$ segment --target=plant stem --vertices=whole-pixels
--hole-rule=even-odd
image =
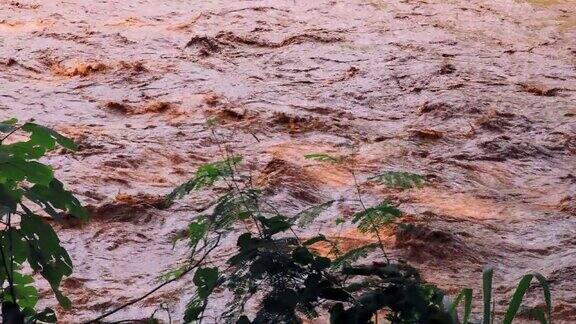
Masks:
[[[258,221],[251,212],[249,207],[245,200],[241,190],[236,182],[234,175],[237,171],[233,163],[230,162],[230,156],[227,151],[223,148],[219,139],[215,132],[214,128],[211,128],[211,132],[213,137],[217,144],[220,152],[225,158],[228,164],[230,172],[231,181],[229,182],[223,177],[227,184],[230,190],[234,191],[234,187],[240,195],[241,200],[243,204],[246,209],[250,214],[250,218],[254,223],[260,236],[262,237],[263,233],[259,225]]]
[[[219,235],[216,242],[213,247],[206,251],[202,257],[189,268],[182,273],[178,276],[162,283],[157,286],[145,294],[108,312],[96,318],[82,323],[83,324],[93,323],[97,323],[101,320],[111,315],[116,313],[121,310],[138,302],[143,300],[165,286],[180,279],[201,265],[208,256],[218,245],[221,239],[221,235]]]
[[[379,246],[382,252],[387,264],[389,264],[390,260],[385,250],[382,238],[380,237],[379,230],[375,224],[372,218],[370,218],[370,222],[372,226],[373,233],[377,238]],[[361,205],[365,212],[367,209],[362,199],[362,197],[359,184],[355,173],[353,169],[349,168],[349,170],[353,177],[358,197]]]
[[[4,140],[5,140],[19,130],[24,126],[22,125],[20,126],[19,126],[15,128],[6,135],[1,139],[0,140],[0,144],[2,144]]]
[[[4,252],[4,248],[3,246],[0,248],[1,256],[3,260],[7,278],[8,280],[10,293],[12,298],[12,302],[16,305],[16,296],[14,287],[13,264],[13,253],[11,229],[11,217],[12,213],[8,213],[7,218],[6,229],[8,233],[8,247],[9,259],[8,261]]]

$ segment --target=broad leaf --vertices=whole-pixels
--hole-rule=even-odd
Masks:
[[[31,133],[31,138],[34,142],[43,146],[48,150],[53,149],[56,143],[70,150],[76,150],[77,148],[76,144],[68,138],[49,128],[33,123],[27,123],[22,126],[22,130],[26,131]]]
[[[0,164],[0,179],[9,179],[17,181],[27,180],[32,183],[44,185],[48,185],[53,179],[53,172],[51,168],[45,165],[35,161],[28,161],[20,157],[13,156]]]
[[[32,285],[34,281],[33,277],[29,275],[25,275],[14,271],[13,276],[14,284],[14,288],[18,305],[22,308],[29,308],[33,309],[38,301],[39,298],[37,289]],[[9,292],[9,288],[7,291]]]
[[[188,302],[188,303],[185,310],[184,319],[185,323],[190,323],[199,319],[200,316],[204,309],[203,304],[204,306],[204,300],[201,299],[197,297]]]
[[[36,185],[30,189],[26,189],[25,193],[26,197],[44,209],[49,215],[58,220],[60,218],[60,214],[55,210],[60,210],[68,213],[82,220],[87,220],[88,214],[77,198],[75,198],[73,194],[63,188],[63,184],[54,178],[47,186]]]
[[[55,323],[57,322],[57,318],[55,312],[50,308],[45,308],[42,312],[38,313],[31,312],[31,314],[26,318],[26,322],[27,324],[46,323]]]
[[[17,211],[17,204],[21,201],[23,193],[21,189],[16,188],[15,181],[9,180],[4,183],[0,183],[0,209],[1,207],[0,213],[5,214],[11,212],[13,213]]]
[[[21,227],[20,232],[27,242],[28,246],[28,261],[32,269],[39,272],[50,284],[57,299],[64,308],[70,308],[70,302],[59,290],[59,286],[62,280],[65,276],[69,276],[72,272],[72,262],[68,254],[64,248],[60,246],[60,242],[56,234],[51,226],[43,221],[40,217],[27,210],[27,213],[21,216]]]
[[[197,293],[200,298],[205,299],[211,294],[216,285],[218,278],[218,274],[219,272],[217,267],[213,267],[211,268],[199,268],[196,272],[193,279],[194,284],[197,286]]]
[[[188,226],[188,231],[189,245],[194,249],[203,237],[205,236],[208,229],[208,224],[205,218],[200,218],[191,222]]]
[[[272,217],[268,218],[262,217],[258,217],[258,219],[264,228],[264,235],[271,236],[278,233],[283,232],[289,229],[291,225],[290,220],[284,216],[279,215]]]
[[[8,133],[14,130],[14,127],[18,121],[15,117],[11,119],[0,122],[0,133]]]

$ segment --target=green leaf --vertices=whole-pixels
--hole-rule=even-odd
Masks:
[[[291,224],[288,218],[284,216],[278,215],[273,217],[268,218],[262,217],[258,217],[258,219],[264,228],[264,235],[269,236],[275,235],[275,234],[286,231],[290,228]]]
[[[17,142],[12,144],[0,146],[0,153],[3,153],[10,157],[18,157],[27,160],[40,159],[46,152],[45,147],[38,145],[31,141],[27,141],[23,142]],[[0,162],[4,162],[6,160],[0,160]]]
[[[52,168],[41,163],[33,161],[28,162],[22,162],[20,168],[25,172],[27,180],[32,183],[43,185],[47,185],[53,180],[54,176]]]
[[[194,248],[195,248],[200,241],[205,235],[208,229],[208,225],[205,218],[200,218],[193,221],[188,225],[188,229],[189,245]]]
[[[528,312],[529,316],[537,319],[540,324],[547,324],[549,323],[547,320],[546,314],[541,309],[537,309],[535,307],[534,309],[530,309]]]
[[[457,318],[457,308],[459,304],[462,299],[464,300],[464,314],[462,324],[466,324],[468,323],[472,308],[472,293],[473,293],[472,289],[466,288],[461,290],[461,291],[454,301],[450,308],[450,312],[452,316],[452,320],[453,319],[455,323]]]
[[[60,210],[69,214],[82,220],[88,220],[88,213],[77,198],[70,192],[64,189],[63,184],[54,178],[49,184],[49,186],[36,185],[29,189],[24,190],[26,197],[44,209],[49,215],[58,220],[60,216],[56,210]]]
[[[27,319],[26,323],[32,324],[33,323],[55,323],[57,322],[57,318],[55,312],[50,308],[46,308],[41,312],[33,315],[28,318]]]
[[[361,258],[367,257],[369,253],[379,248],[379,244],[375,243],[365,245],[351,250],[347,252],[341,256],[333,260],[331,267],[333,269],[343,268],[341,267],[347,266],[357,261]]]
[[[181,277],[189,267],[188,265],[182,265],[175,268],[168,270],[161,274],[158,278],[158,280],[164,282],[177,278]]]
[[[502,324],[512,324],[513,321],[518,312],[525,294],[528,289],[533,278],[536,277],[542,286],[544,293],[546,305],[546,314],[550,323],[551,321],[551,310],[552,306],[551,301],[551,296],[549,286],[547,280],[540,274],[528,274],[524,275],[517,286],[516,290],[511,299]]]
[[[72,304],[69,298],[62,294],[62,292],[58,289],[60,288],[51,284],[51,287],[56,298],[60,305],[66,310],[67,310],[71,309],[72,305]]]
[[[327,238],[323,235],[321,234],[319,235],[309,239],[304,242],[303,243],[304,246],[309,246],[321,241],[328,242]]]
[[[0,122],[0,132],[3,133],[9,133],[13,131],[18,120],[15,118],[14,118]]]
[[[22,198],[23,193],[21,189],[15,187],[15,182],[10,180],[4,183],[0,183],[0,205],[2,208],[1,212],[4,214],[10,212],[15,213],[17,210],[17,206],[20,202]]]
[[[218,281],[218,268],[214,267],[212,268],[201,268],[197,269],[193,279],[193,281],[197,288],[197,297],[191,300],[187,305],[184,317],[185,322],[188,323],[197,320],[204,310],[206,306],[208,298],[216,286]]]
[[[203,306],[205,301],[199,298],[194,298],[187,304],[184,316],[184,319],[185,323],[190,323],[199,319],[199,317],[205,308]]]
[[[198,290],[197,292],[198,296],[202,299],[206,299],[211,294],[213,290],[216,286],[218,278],[218,272],[219,274],[218,268],[214,267],[209,268],[199,268],[196,272],[193,279],[194,284],[196,285]]]
[[[311,223],[323,212],[332,206],[335,200],[332,200],[309,208],[297,214],[293,219],[298,220],[298,226],[303,227]]]
[[[25,241],[20,234],[15,228],[10,228],[10,230],[5,230],[1,232],[1,242],[3,251],[5,256],[12,255],[13,260],[16,265],[15,269],[16,268],[23,264],[27,258],[28,252],[28,247]],[[0,264],[9,264],[9,260]]]
[[[529,287],[531,282],[533,278],[533,275],[530,274],[523,276],[518,285],[514,294],[511,299],[503,321],[504,324],[511,324],[519,309],[525,293]]]
[[[387,171],[367,179],[373,181],[383,183],[389,187],[403,189],[407,189],[415,187],[422,187],[424,183],[424,178],[420,175],[412,173],[406,172]]]
[[[309,160],[324,162],[326,162],[337,163],[342,162],[343,158],[334,156],[324,153],[312,153],[310,154],[306,154],[304,157]]]
[[[294,261],[295,262],[303,265],[307,265],[313,262],[314,260],[314,256],[307,248],[303,247],[297,247],[292,253],[292,257]]]
[[[38,301],[39,298],[37,289],[32,285],[34,281],[33,277],[29,275],[26,275],[16,272],[13,273],[13,278],[15,294],[17,298],[17,304],[22,308],[29,308],[33,309]]]
[[[55,142],[62,146],[68,149],[73,151],[77,149],[76,144],[70,139],[47,127],[43,126],[33,123],[27,123],[23,125],[22,130],[31,133],[31,140],[49,150],[53,149]]]
[[[240,316],[236,322],[236,324],[250,324],[252,323],[246,315],[241,315],[243,316]]]
[[[196,172],[194,177],[177,187],[169,194],[165,197],[165,206],[167,207],[173,204],[175,200],[180,199],[192,191],[195,191],[210,186],[218,180],[233,173],[233,166],[234,166],[241,162],[242,158],[239,156],[234,156],[224,160],[206,164],[200,166]]]
[[[364,210],[360,212],[353,215],[353,223],[356,224],[359,231],[365,233],[378,231],[382,227],[393,222],[394,220],[402,215],[401,211],[391,205],[387,202],[383,202],[378,205]]]
[[[60,246],[60,242],[55,232],[51,226],[43,221],[40,217],[34,214],[24,206],[26,213],[21,216],[21,223],[20,234],[25,238],[28,245],[28,261],[32,269],[39,272],[49,283],[57,299],[64,308],[68,309],[71,305],[70,300],[64,296],[59,290],[59,285],[64,277],[72,274],[72,262],[68,254],[64,248]]]
[[[314,260],[311,265],[313,269],[314,269],[317,271],[322,271],[328,268],[332,265],[332,261],[328,258],[326,257],[316,256]]]
[[[20,157],[13,156],[0,164],[0,178],[9,179],[16,181],[21,181],[25,179],[32,183],[44,185],[48,185],[53,178],[53,172],[50,167],[35,161],[28,161]]]
[[[259,207],[258,202],[260,194],[258,190],[251,189],[243,191],[237,193],[231,192],[219,198],[211,216],[214,228],[219,229],[227,229],[237,220],[245,219],[258,211]]]
[[[548,320],[549,323],[552,323],[552,303],[550,287],[545,277],[539,273],[533,273],[534,277],[538,280],[543,289],[544,296],[546,305],[546,313]]]

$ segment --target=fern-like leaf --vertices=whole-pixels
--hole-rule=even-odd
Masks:
[[[332,206],[335,200],[332,200],[318,205],[316,205],[302,211],[296,215],[293,219],[299,223],[296,224],[300,227],[303,227],[311,223],[323,212]]]
[[[372,232],[377,231],[384,226],[393,222],[394,220],[402,215],[401,211],[387,202],[383,202],[378,205],[370,208],[365,209],[365,210],[355,214],[353,217],[353,223],[357,225],[358,230],[363,233]]]
[[[332,269],[338,269],[352,264],[362,258],[366,257],[371,252],[378,248],[379,248],[379,244],[375,243],[370,244],[366,245],[350,250],[332,261],[331,266]]]
[[[324,153],[312,153],[310,154],[306,154],[304,157],[309,160],[324,162],[327,162],[338,163],[342,161],[342,157],[334,156]]]
[[[236,220],[244,220],[254,215],[259,209],[259,201],[260,191],[254,189],[250,189],[236,193],[229,193],[219,198],[212,214],[212,219],[215,229],[228,229]]]
[[[231,175],[233,172],[233,166],[241,162],[242,158],[238,156],[235,156],[230,158],[212,163],[204,164],[198,168],[193,178],[175,188],[171,193],[166,196],[164,205],[168,207],[174,203],[174,201],[183,197],[192,191],[198,190],[210,186],[223,177]]]
[[[391,188],[406,189],[417,187],[418,188],[424,186],[424,179],[421,175],[413,173],[405,172],[388,171],[369,178],[369,180],[382,183]]]

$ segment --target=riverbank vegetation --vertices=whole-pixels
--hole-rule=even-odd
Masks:
[[[243,158],[223,147],[221,160],[201,165],[190,180],[175,188],[158,207],[168,209],[178,200],[188,195],[202,195],[205,189],[216,184],[224,184],[226,189],[205,212],[197,215],[178,239],[187,241],[190,254],[186,263],[162,275],[162,283],[148,292],[87,322],[105,322],[109,316],[121,314],[122,310],[145,299],[172,282],[190,276],[194,284],[194,297],[187,301],[183,322],[278,323],[299,323],[306,319],[319,319],[332,323],[470,323],[480,321],[485,324],[500,322],[510,324],[522,310],[522,316],[534,319],[542,323],[551,323],[552,298],[546,279],[539,274],[528,274],[521,278],[502,318],[496,319],[492,286],[493,269],[487,267],[482,278],[483,305],[481,314],[473,313],[473,290],[468,287],[452,298],[435,286],[424,281],[416,268],[404,261],[391,258],[379,233],[384,229],[402,226],[403,213],[393,199],[385,199],[374,205],[366,205],[354,169],[348,169],[355,181],[355,195],[343,199],[355,202],[358,207],[350,216],[332,215],[334,229],[349,224],[371,240],[363,246],[347,249],[323,233],[310,237],[300,237],[298,231],[311,225],[337,201],[326,201],[291,215],[284,214],[265,196],[265,189],[254,185],[251,174],[245,174],[240,167]],[[72,273],[72,258],[61,245],[51,224],[71,217],[86,223],[89,215],[77,199],[54,176],[53,170],[40,161],[46,153],[55,149],[75,150],[75,143],[50,129],[33,123],[19,124],[16,119],[0,122],[0,212],[3,227],[0,232],[0,274],[3,323],[24,323],[57,322],[53,309],[35,310],[39,296],[34,284],[36,278],[41,277],[48,281],[59,304],[64,308],[74,307],[60,289],[61,280]],[[427,185],[423,176],[406,172],[386,171],[367,179],[404,190]],[[534,280],[542,287],[544,307],[521,309],[522,300]],[[207,262],[228,237],[235,237],[236,245],[231,256],[219,263]],[[306,159],[323,164],[346,164],[346,157],[319,152],[306,155]],[[227,300],[224,309],[212,308],[214,298]],[[378,261],[365,262],[367,255]],[[153,314],[148,321],[156,322]],[[212,121],[207,127],[216,127]]]

